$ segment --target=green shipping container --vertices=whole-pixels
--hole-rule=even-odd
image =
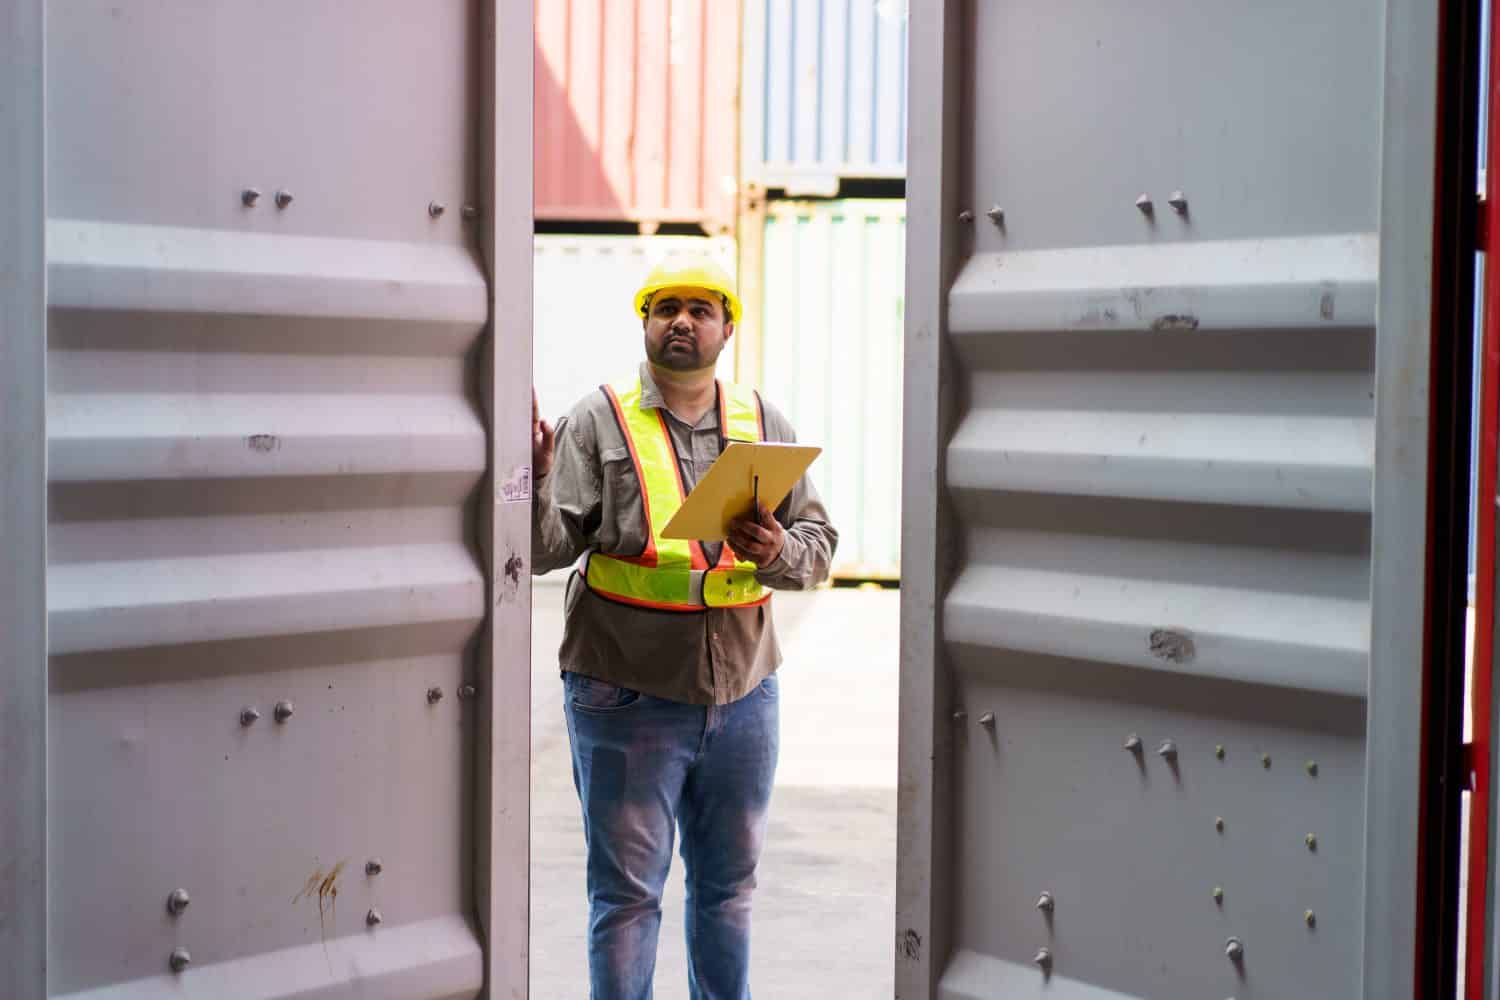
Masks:
[[[763,365],[761,383],[767,398],[787,413],[801,440],[825,448],[811,472],[841,534],[833,575],[841,579],[895,580],[900,576],[902,368],[904,310],[905,206],[904,200],[774,201],[767,206],[764,239]]]

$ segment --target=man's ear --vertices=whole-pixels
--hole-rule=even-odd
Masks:
[[[735,331],[735,325],[732,321],[726,323],[724,326],[724,338],[726,342],[731,339]]]

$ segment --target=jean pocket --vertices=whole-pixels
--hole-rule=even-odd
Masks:
[[[775,699],[779,697],[779,680],[777,675],[773,674],[768,676],[758,685],[758,689],[762,696],[771,699]]]
[[[579,674],[570,672],[565,674],[565,685],[571,705],[576,709],[592,712],[612,712],[626,709],[637,703],[641,697],[639,692]]]

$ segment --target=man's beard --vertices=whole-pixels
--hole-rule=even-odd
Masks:
[[[660,368],[678,371],[694,371],[709,367],[715,362],[716,358],[705,361],[701,347],[696,338],[691,336],[674,337],[670,336],[661,342],[659,348],[653,351],[649,346],[647,352],[650,362]]]

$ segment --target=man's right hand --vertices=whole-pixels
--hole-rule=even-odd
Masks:
[[[533,472],[533,482],[539,482],[550,474],[554,460],[555,444],[555,432],[553,427],[540,416],[539,405],[535,389],[533,388],[532,438]]]

